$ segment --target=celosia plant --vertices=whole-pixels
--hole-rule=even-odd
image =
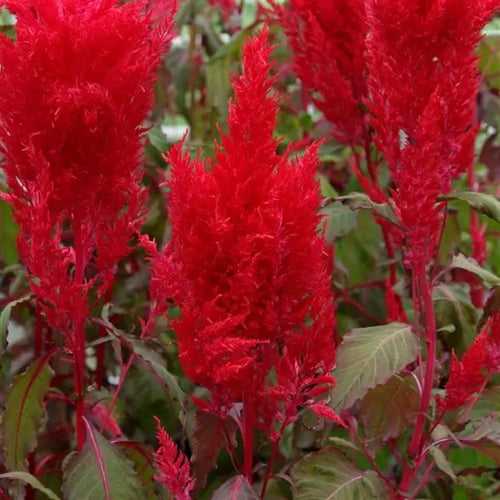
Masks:
[[[180,145],[174,147],[167,158],[173,169],[168,184],[168,205],[172,228],[172,239],[153,265],[153,303],[161,302],[168,296],[181,308],[181,317],[172,323],[178,339],[180,361],[187,376],[196,383],[209,389],[211,394],[210,408],[221,414],[228,414],[236,404],[242,403],[241,425],[244,445],[244,473],[251,482],[254,432],[259,428],[265,429],[275,442],[279,440],[286,426],[295,420],[299,411],[309,406],[316,409],[316,398],[327,391],[333,380],[329,374],[334,364],[334,319],[329,274],[331,256],[321,236],[317,234],[319,193],[314,175],[317,167],[317,147],[313,146],[295,161],[277,154],[278,143],[273,137],[277,112],[277,102],[271,91],[268,34],[264,32],[246,44],[243,57],[244,73],[233,81],[235,95],[229,109],[229,130],[217,148],[216,163],[208,165],[183,153]]]

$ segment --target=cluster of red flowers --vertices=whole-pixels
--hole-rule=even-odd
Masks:
[[[350,145],[364,145],[368,137],[365,101],[367,96],[365,49],[367,26],[363,0],[292,0],[287,8],[280,7],[275,9],[287,34],[294,53],[294,66],[305,87],[313,97],[314,102],[333,126],[333,133],[337,140]]]
[[[439,195],[447,193],[454,178],[466,170],[473,160],[473,146],[476,133],[476,96],[479,84],[475,51],[482,28],[499,3],[495,0],[421,0],[412,2],[383,0],[367,2],[368,26],[367,51],[369,74],[369,107],[373,117],[372,122],[376,130],[377,143],[388,163],[396,186],[394,197],[407,237],[406,246],[408,262],[414,267],[428,262],[433,257],[440,234],[443,208],[437,203]]]
[[[479,394],[484,388],[491,375],[500,372],[500,312],[491,316],[483,329],[459,361],[454,353],[451,362],[450,376],[446,385],[446,394],[444,399],[440,400],[440,406],[443,412],[456,409],[470,401],[472,397]]]
[[[88,311],[88,290],[96,284],[101,294],[110,286],[118,260],[128,254],[130,238],[140,229],[143,213],[144,194],[140,184],[143,175],[140,158],[142,129],[141,125],[151,105],[152,89],[161,52],[168,41],[173,14],[171,9],[156,27],[143,2],[132,2],[118,6],[115,1],[69,0],[62,2],[55,0],[13,0],[5,3],[17,17],[16,40],[0,37],[0,136],[9,188],[8,197],[20,227],[19,246],[21,257],[30,274],[32,289],[51,327],[66,334],[67,343],[75,355],[79,377],[77,392],[81,393],[85,341],[84,326]]]
[[[267,42],[267,30],[245,45],[243,60],[244,74],[234,80],[234,99],[229,108],[229,133],[222,138],[214,164],[206,164],[183,153],[180,144],[171,150],[167,159],[172,166],[168,197],[169,214],[172,226],[172,239],[153,264],[152,303],[162,303],[168,296],[181,307],[181,317],[172,323],[178,339],[180,361],[185,373],[196,383],[209,389],[217,412],[229,411],[235,403],[243,402],[243,425],[248,439],[254,427],[260,425],[272,434],[273,425],[289,423],[301,408],[315,403],[314,396],[324,392],[333,381],[329,375],[334,363],[334,318],[330,278],[330,254],[317,230],[320,199],[315,174],[317,166],[317,146],[312,146],[296,162],[277,154],[277,143],[273,136],[277,113],[277,103],[271,92],[273,81],[269,76],[271,49]]]

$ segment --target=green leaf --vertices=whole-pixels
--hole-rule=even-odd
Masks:
[[[6,265],[11,265],[18,262],[17,241],[18,227],[14,219],[10,206],[4,201],[0,200],[0,239],[1,243],[0,248],[0,257],[2,258]],[[0,10],[0,26],[1,24],[1,13],[6,11]]]
[[[489,194],[478,192],[461,192],[457,193],[453,193],[443,197],[443,199],[452,200],[459,200],[468,203],[470,207],[489,217],[497,222],[500,222],[500,200]]]
[[[27,455],[35,448],[37,434],[42,423],[44,412],[43,400],[48,390],[53,373],[48,363],[52,354],[50,353],[35,361],[26,371],[15,378],[11,387],[7,394],[2,424],[2,431],[4,438],[5,465],[9,470],[18,471],[27,471],[26,460]]]
[[[476,275],[486,284],[490,286],[500,286],[500,278],[493,273],[481,267],[474,259],[465,257],[462,253],[453,258],[451,265],[452,268],[458,268],[463,269],[472,273]]]
[[[496,385],[498,386],[493,386],[487,389],[481,394],[479,398],[470,411],[470,415],[472,419],[477,420],[482,417],[486,417],[491,415],[496,414],[500,416],[500,386]]]
[[[157,500],[158,498],[155,489],[155,484],[154,477],[155,471],[153,467],[151,454],[142,443],[130,441],[120,441],[115,443],[115,444],[126,458],[133,463],[134,469],[137,473],[137,477],[143,488],[143,496],[141,500]]]
[[[29,485],[33,488],[41,492],[48,498],[52,500],[60,500],[60,498],[51,490],[47,488],[35,477],[27,472],[15,471],[16,472],[11,472],[0,474],[0,479],[8,479],[21,481]]]
[[[383,441],[400,436],[413,422],[419,408],[419,400],[418,389],[412,376],[403,377],[395,375],[384,384],[371,389],[361,401],[360,410],[361,419],[363,423],[365,435],[370,441]]]
[[[349,206],[354,210],[358,210],[362,209],[371,210],[377,215],[396,225],[400,225],[400,222],[390,205],[386,203],[377,203],[371,200],[366,194],[354,192],[347,195],[336,198],[336,201],[346,201]]]
[[[15,306],[28,300],[31,298],[30,294],[19,299],[12,301],[6,305],[0,314],[0,357],[3,353],[5,348],[5,343],[7,334],[8,324],[10,320],[11,314]]]
[[[325,175],[319,174],[318,176],[320,187],[321,195],[325,198],[331,198],[333,199],[338,197],[338,194],[332,185],[329,180]]]
[[[443,283],[433,288],[433,300],[435,304],[435,311],[438,330],[444,334],[440,336],[450,348],[453,348],[460,355],[465,351],[475,337],[475,332],[478,319],[478,312],[471,302],[467,285],[456,283]],[[455,331],[450,334],[449,329],[450,325],[454,327]]]
[[[258,500],[258,497],[247,480],[243,475],[239,475],[232,478],[227,481],[215,491],[212,500]]]
[[[157,352],[151,348],[143,341],[127,336],[127,341],[136,355],[145,362],[145,363],[160,380],[165,384],[174,403],[182,407],[185,399],[185,394],[180,387],[176,377],[166,369],[165,365],[166,363],[162,356]]]
[[[233,64],[239,61],[241,49],[246,38],[249,34],[249,29],[244,29],[236,34],[230,41],[219,49],[208,61],[206,67],[207,102],[216,109],[221,117],[225,118],[227,111],[227,105],[229,97],[231,94],[231,71]]]
[[[429,451],[435,462],[438,468],[454,480],[456,480],[456,476],[451,465],[447,459],[443,451],[435,446],[433,446]]]
[[[65,500],[137,500],[145,497],[145,493],[142,488],[132,465],[120,452],[117,447],[112,445],[86,421],[87,439],[81,452],[74,452],[67,457],[63,465],[63,492]]]
[[[457,436],[462,440],[466,442],[480,441],[485,439],[494,443],[500,446],[500,420],[494,416],[488,416],[477,420],[473,420],[467,424],[466,428],[459,434]]]
[[[357,215],[355,211],[339,202],[337,202],[321,210],[321,214],[325,217],[325,237],[328,242],[332,243],[337,238],[345,236],[355,228],[357,224]]]
[[[340,453],[333,448],[326,448],[318,452],[306,456],[293,467],[291,474],[295,489],[294,500],[301,500],[382,500],[389,497],[384,485],[374,471],[368,470],[364,471],[359,469],[350,462]]]
[[[387,381],[392,376],[398,373],[407,365],[415,360],[419,351],[419,343],[417,337],[413,334],[409,325],[400,323],[393,323],[385,325],[356,329],[345,335],[337,351],[337,365],[333,373],[337,380],[337,384],[333,392],[332,405],[337,411],[349,408],[355,402],[366,394],[368,390]]]

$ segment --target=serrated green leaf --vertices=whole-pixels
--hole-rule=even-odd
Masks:
[[[485,439],[494,443],[500,446],[500,420],[494,416],[489,416],[479,419],[470,421],[462,432],[457,435],[460,439],[469,442],[484,440]]]
[[[294,500],[367,500],[372,499],[382,500],[389,497],[384,485],[375,472],[370,470],[362,471],[346,459],[343,455],[333,448],[326,448],[316,453],[308,455],[298,462],[293,468],[291,474],[295,489]]]
[[[186,396],[180,387],[176,378],[173,374],[169,372],[165,366],[166,363],[160,354],[151,348],[143,341],[129,337],[127,337],[127,342],[129,342],[132,349],[135,354],[146,363],[146,364],[160,379],[168,389],[173,402],[181,406],[183,405]]]
[[[430,453],[434,460],[438,468],[454,480],[456,480],[456,476],[451,465],[447,459],[443,451],[435,446],[430,449]]]
[[[489,416],[493,414],[497,414],[500,420],[500,386],[493,386],[482,392],[482,393],[473,407],[470,411],[470,417],[474,420],[479,420],[480,418]]]
[[[464,201],[472,208],[489,217],[497,222],[500,222],[500,200],[489,194],[478,192],[474,192],[465,192],[453,193],[442,198],[444,199]]]
[[[27,472],[16,471],[0,474],[0,479],[9,479],[14,480],[21,481],[29,485],[33,488],[41,492],[48,498],[52,500],[60,500],[60,498],[51,490],[47,488],[35,477]]]
[[[336,198],[336,201],[345,201],[354,210],[361,210],[359,209],[372,210],[377,215],[389,221],[394,224],[399,225],[400,222],[390,205],[386,203],[377,203],[372,201],[365,193],[351,193],[347,195]]]
[[[337,365],[333,373],[337,381],[334,391],[331,404],[337,411],[348,408],[355,402],[366,394],[368,390],[387,381],[392,376],[398,373],[407,365],[415,360],[419,351],[419,343],[417,337],[413,334],[409,325],[401,323],[392,323],[385,325],[356,329],[345,335],[337,351]]]
[[[52,354],[48,354],[37,360],[24,372],[16,377],[6,396],[5,409],[2,422],[2,432],[4,440],[5,466],[12,471],[27,471],[26,458],[36,445],[36,438],[44,416],[43,400],[48,390],[53,373],[48,363]]]
[[[325,218],[326,222],[325,235],[326,240],[331,243],[337,238],[345,236],[355,228],[357,224],[357,214],[347,206],[339,202],[337,202],[323,209],[321,213]]]
[[[371,441],[383,441],[400,436],[413,422],[419,409],[419,399],[418,390],[413,376],[403,376],[394,375],[385,384],[377,386],[369,391],[360,403],[360,414],[364,427],[364,432],[367,439]]]
[[[65,500],[135,500],[146,497],[132,465],[120,452],[118,448],[112,445],[86,421],[87,437],[85,444],[81,452],[75,452],[68,456],[63,465],[63,492]]]
[[[141,500],[157,500],[158,497],[155,491],[155,484],[154,477],[155,471],[153,467],[151,454],[142,443],[127,441],[120,441],[115,444],[126,458],[133,463],[134,468],[137,474],[137,477],[143,488],[144,495]]]
[[[7,304],[4,308],[0,314],[0,357],[3,353],[5,348],[5,343],[7,334],[8,324],[10,320],[11,314],[15,306],[30,299],[31,298],[30,294],[19,299],[13,301]]]
[[[258,497],[248,481],[243,475],[238,475],[228,480],[215,491],[212,500],[258,500]]]
[[[324,198],[330,198],[334,199],[334,198],[338,197],[338,194],[326,176],[324,175],[319,174],[318,177],[320,186],[320,190],[321,194]]]
[[[481,267],[474,259],[465,257],[462,253],[453,258],[451,265],[452,268],[458,268],[463,269],[472,273],[476,275],[486,284],[490,286],[500,286],[500,278],[493,273]]]

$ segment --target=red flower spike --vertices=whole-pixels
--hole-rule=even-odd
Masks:
[[[464,355],[462,361],[458,361],[455,354],[452,355],[450,374],[448,381],[445,387],[446,391],[445,399],[438,401],[443,412],[456,409],[468,402],[473,395],[479,393],[483,388],[486,378],[487,345],[488,339],[484,330],[474,341]]]
[[[458,361],[455,355],[453,355],[449,379],[446,385],[446,398],[439,403],[444,411],[456,409],[466,403],[476,393],[481,391],[489,375],[500,373],[500,313],[496,312],[490,317],[481,332],[464,355],[462,361]]]
[[[226,409],[244,401],[245,429],[252,425],[268,426],[275,416],[284,411],[291,416],[311,402],[307,394],[319,385],[331,384],[331,378],[323,379],[333,368],[335,353],[333,337],[334,325],[333,302],[330,284],[331,254],[318,231],[320,198],[315,175],[317,164],[317,145],[310,148],[296,162],[277,155],[277,142],[273,137],[278,105],[271,92],[273,80],[269,77],[271,48],[265,30],[246,44],[243,57],[244,73],[233,80],[234,96],[229,112],[229,131],[218,147],[216,161],[208,168],[198,159],[192,160],[176,145],[167,158],[172,166],[168,198],[169,214],[172,225],[172,238],[165,250],[154,259],[151,294],[153,302],[162,302],[168,296],[180,306],[182,316],[172,322],[178,340],[180,361],[187,376],[211,391],[213,401]],[[289,395],[295,403],[292,409],[288,402]]]
[[[195,485],[195,481],[191,476],[190,466],[187,458],[178,448],[161,425],[159,419],[155,417],[157,425],[157,439],[159,443],[159,447],[154,454],[154,463],[156,471],[155,480],[164,486],[176,500],[190,500],[192,491]]]
[[[4,165],[9,187],[9,198],[20,226],[19,246],[21,256],[32,277],[32,289],[40,300],[51,326],[64,332],[70,331],[75,318],[87,317],[87,289],[98,282],[101,295],[111,284],[116,263],[130,251],[129,240],[138,230],[142,220],[145,195],[140,185],[143,174],[140,159],[142,132],[141,125],[151,105],[153,84],[161,52],[169,41],[173,18],[172,10],[154,18],[146,12],[144,2],[131,2],[120,6],[114,1],[68,0],[64,2],[53,0],[13,0],[5,3],[17,16],[15,42],[1,36],[0,59],[0,139],[6,160]]]
[[[452,180],[472,163],[474,138],[476,134],[476,96],[479,82],[475,49],[480,37],[482,28],[500,4],[497,0],[395,0],[369,0],[366,4],[368,24],[367,48],[369,75],[369,106],[378,144],[388,163],[397,188],[394,197],[402,221],[407,231],[407,258],[410,265],[426,263],[434,255],[439,238],[442,221],[441,208],[436,204],[438,196],[449,191]]]
[[[367,135],[364,101],[367,97],[366,78],[365,43],[367,27],[363,0],[291,0],[288,7],[274,7],[285,30],[294,53],[294,68],[307,91],[314,96],[313,100],[333,126],[333,133],[337,140],[351,145],[358,144],[364,145]]]

